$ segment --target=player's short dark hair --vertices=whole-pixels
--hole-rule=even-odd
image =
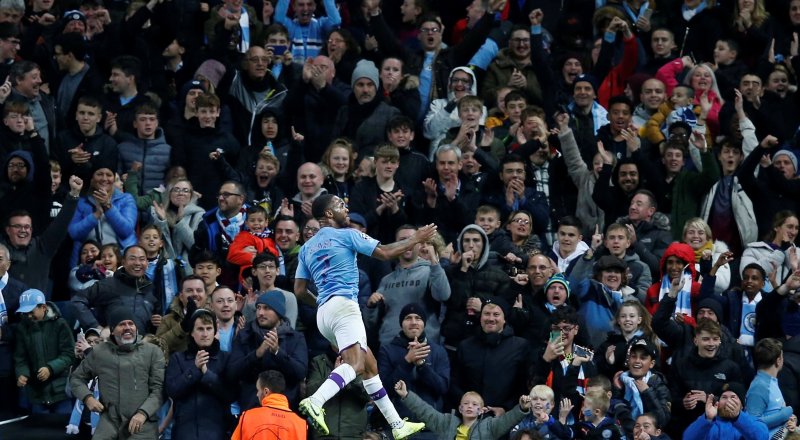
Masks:
[[[331,194],[323,194],[315,199],[312,205],[312,213],[313,217],[317,219],[321,219],[325,217],[325,212],[330,209],[334,199],[335,195]]]

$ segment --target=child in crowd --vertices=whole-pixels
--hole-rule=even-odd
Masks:
[[[489,417],[485,413],[485,405],[481,395],[473,391],[467,392],[462,396],[458,410],[461,416],[440,413],[414,393],[408,390],[403,380],[396,382],[395,389],[405,405],[422,421],[426,423],[426,428],[435,433],[441,438],[465,438],[469,437],[478,438],[499,438],[507,434],[513,426],[523,420],[527,414],[530,414],[531,398],[527,395],[520,396],[519,405],[498,417]]]
[[[14,362],[17,386],[26,390],[34,414],[69,414],[73,403],[68,399],[65,390],[70,367],[74,360],[74,343],[71,331],[56,305],[46,301],[44,293],[36,289],[29,289],[20,294],[19,307],[15,312],[25,315],[14,333],[15,339]]]
[[[633,440],[646,439],[648,435],[650,440],[670,440],[670,437],[666,434],[662,432],[662,425],[658,423],[654,415],[649,413],[645,413],[636,418],[635,424],[633,430]]]
[[[654,370],[660,357],[656,346],[645,338],[634,338],[628,346],[627,365],[627,371],[617,372],[614,378],[614,398],[624,400],[631,409],[631,416],[635,418],[645,413],[649,413],[655,418],[659,426],[666,424],[670,418],[670,401],[671,397],[666,378],[659,372]]]
[[[575,424],[573,428],[575,434],[574,439],[587,439],[602,438],[608,440],[621,440],[626,438],[622,428],[615,418],[607,416],[610,405],[610,400],[607,394],[603,392],[592,392],[587,394],[583,402],[583,406],[582,411],[583,421]]]
[[[739,52],[739,43],[734,39],[721,39],[716,41],[713,55],[716,68],[715,75],[718,83],[718,87],[724,99],[731,100],[735,97],[733,89],[739,87],[741,79],[749,70],[748,66],[738,58]]]
[[[687,123],[693,130],[696,126],[697,122],[697,118],[695,114],[693,105],[695,94],[691,86],[681,85],[674,88],[672,92],[671,101],[673,105],[673,109],[667,117],[665,123],[661,126],[666,138],[667,134],[666,129],[674,123],[680,121]]]
[[[163,253],[164,242],[161,230],[154,224],[144,227],[141,231],[138,245],[145,249],[148,262],[146,272],[147,278],[154,283],[154,294],[160,299],[162,308],[159,315],[166,315],[173,300],[179,292],[179,283],[183,276],[183,262]]]
[[[264,252],[269,252],[276,256],[279,260],[279,273],[284,276],[285,272],[282,255],[278,250],[274,241],[270,236],[272,231],[268,228],[268,218],[266,210],[260,206],[254,206],[247,209],[247,215],[245,223],[248,233],[242,233],[238,234],[229,248],[228,257],[229,263],[240,265],[240,280],[244,271],[252,266],[253,260],[257,254]]]
[[[493,156],[497,161],[505,155],[505,148],[502,142],[494,136],[493,131],[481,124],[484,108],[483,101],[476,96],[467,95],[460,99],[457,104],[458,115],[460,122],[459,126],[452,128],[448,131],[441,144],[453,144],[458,146],[463,149],[469,150],[473,147],[480,148]]]
[[[204,250],[190,255],[190,260],[193,270],[193,274],[198,276],[203,279],[206,290],[207,297],[210,297],[213,292],[218,285],[217,280],[221,273],[221,267],[220,262],[215,254],[208,250]]]
[[[477,210],[474,223],[481,227],[486,234],[489,240],[491,250],[501,255],[506,255],[514,249],[508,233],[505,229],[501,228],[501,215],[499,210],[495,207],[491,205],[480,205]]]
[[[75,344],[75,357],[80,360],[84,359],[93,347],[104,341],[100,330],[96,328],[90,328],[84,333],[82,329]],[[79,434],[81,421],[85,421],[84,412],[85,404],[81,401],[76,399],[66,430],[66,434],[71,435]],[[94,434],[100,419],[99,413],[89,411],[88,420],[87,424],[91,425],[91,433]],[[88,387],[92,392],[92,396],[99,401],[100,397],[97,379],[96,377],[88,382]]]
[[[566,424],[568,415],[570,411],[570,407],[566,405],[561,405],[558,420],[550,414],[555,406],[553,390],[546,385],[536,385],[532,389],[529,395],[531,402],[531,413],[525,417],[522,421],[513,428],[511,432],[512,436],[519,432],[527,430],[538,433],[544,438],[548,439],[567,440],[572,438],[572,431]]]

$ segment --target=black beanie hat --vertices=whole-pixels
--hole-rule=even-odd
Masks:
[[[400,312],[399,317],[399,322],[401,326],[406,316],[410,314],[415,314],[419,315],[421,319],[425,322],[427,322],[427,315],[424,309],[420,304],[416,303],[410,303],[403,307]]]

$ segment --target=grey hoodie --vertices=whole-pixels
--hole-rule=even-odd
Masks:
[[[440,343],[440,320],[439,316],[442,303],[450,298],[451,290],[445,273],[440,265],[432,265],[426,260],[420,258],[408,268],[397,267],[382,279],[378,290],[384,297],[383,304],[378,306],[366,309],[365,316],[368,326],[372,328],[379,328],[380,344],[388,344],[397,336],[401,329],[399,319],[400,310],[407,304],[416,303],[423,305],[427,314],[427,319],[425,325],[425,332],[429,340]]]
[[[479,226],[475,224],[471,224],[464,227],[458,237],[456,243],[458,253],[463,255],[462,241],[463,235],[467,232],[477,232],[481,235],[483,243],[483,248],[478,262],[474,265],[476,269],[481,269],[486,263],[489,257],[490,249],[490,245],[488,237],[483,229]]]

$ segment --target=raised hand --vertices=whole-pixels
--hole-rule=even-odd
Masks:
[[[705,135],[697,130],[692,131],[692,137],[691,139],[692,143],[701,153],[705,153],[707,149],[707,145]]]
[[[721,253],[714,265],[715,267],[719,268],[729,263],[734,260],[734,256],[733,252],[728,251]]]
[[[705,415],[708,421],[712,421],[715,419],[718,413],[718,403],[715,401],[713,393],[706,396],[705,411]]]
[[[560,404],[559,415],[559,421],[563,424],[567,424],[567,419],[572,410],[573,410],[574,406],[569,398],[563,398]]]
[[[10,94],[12,90],[12,86],[9,78],[8,75],[2,85],[0,85],[0,103],[5,102],[5,101]]]
[[[609,165],[613,164],[613,157],[611,153],[606,150],[605,151],[604,145],[602,141],[598,141],[597,144],[598,151],[605,165]]]
[[[734,89],[735,93],[735,97],[734,106],[736,112],[740,119],[747,116],[744,116],[743,101],[743,96],[741,92],[737,89]]]
[[[678,294],[683,288],[686,280],[683,276],[683,272],[679,277],[672,280],[670,289],[668,295],[672,298],[677,298]]]
[[[531,26],[535,26],[540,25],[542,24],[544,15],[541,9],[537,8],[538,9],[535,9],[530,12],[528,17],[530,21]]]
[[[78,177],[73,175],[69,179],[70,195],[73,197],[78,197],[83,187],[83,180]]]
[[[594,234],[592,235],[591,244],[591,250],[596,251],[598,247],[602,244],[603,239],[603,235],[599,228],[599,224],[596,224]]]
[[[621,135],[626,142],[627,150],[630,155],[639,149],[641,145],[641,140],[638,135],[638,132],[632,125],[627,128],[621,131]]]
[[[157,218],[160,220],[165,220],[166,218],[166,213],[164,207],[161,206],[158,202],[154,200],[152,204],[154,213],[155,213]]]
[[[401,399],[403,399],[408,395],[408,391],[406,385],[404,381],[400,380],[395,385],[395,390],[398,395]]]

